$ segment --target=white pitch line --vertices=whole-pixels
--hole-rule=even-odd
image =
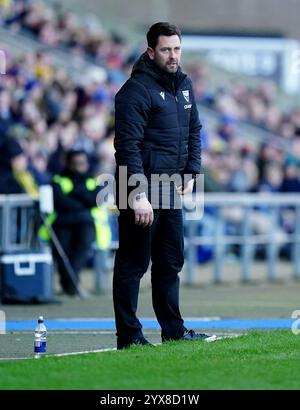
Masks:
[[[100,349],[87,351],[71,352],[62,353],[54,354],[45,354],[44,356],[38,357],[40,358],[55,357],[59,357],[68,356],[85,354],[92,353],[100,353],[105,352],[118,350],[115,348],[106,348],[104,349]],[[18,358],[14,357],[4,358],[0,358],[0,360],[4,361],[7,360],[26,360],[35,358],[34,355],[30,357],[22,357]]]
[[[57,357],[72,356],[85,354],[92,353],[100,353],[113,351],[117,351],[117,348],[105,348],[103,349],[91,350],[75,352],[70,352],[54,354],[45,354],[45,356],[41,356],[41,358],[46,357]],[[244,335],[246,334],[230,334],[228,335],[218,336],[214,335],[204,341],[207,342],[207,343],[225,339],[232,338],[236,338]],[[11,360],[26,360],[34,358],[34,356],[30,357],[24,357],[18,358],[14,357],[8,358],[0,358],[0,361]],[[154,343],[155,347],[156,346],[162,345],[162,343]]]
[[[213,335],[206,339],[204,341],[208,343],[220,340],[232,338],[236,338],[244,335],[246,334],[228,334],[230,335],[225,335],[221,336]]]
[[[99,353],[112,351],[116,351],[118,349],[114,348],[107,348],[103,349],[100,349],[87,351],[73,352],[62,353],[56,354],[51,354],[45,356],[47,357],[59,357],[68,356],[85,354],[92,353]]]
[[[58,357],[76,355],[92,353],[99,353],[111,351],[117,351],[117,349],[115,348],[104,348],[106,349],[101,349],[88,351],[74,352],[66,353],[54,354],[50,354],[46,356],[49,357],[54,357],[52,356]],[[241,334],[230,334],[232,335],[218,336],[214,335],[205,340],[207,343],[216,341],[228,338],[234,338],[242,336]],[[155,346],[159,346],[163,344],[161,343],[154,343]]]

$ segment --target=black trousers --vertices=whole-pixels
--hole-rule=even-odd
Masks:
[[[138,336],[142,334],[142,326],[136,315],[140,280],[148,268],[150,259],[152,259],[151,275],[152,287],[152,300],[155,313],[162,330],[162,334],[167,338],[174,339],[181,337],[183,333],[183,321],[179,308],[179,273],[183,267],[184,259],[183,226],[182,209],[163,209],[154,211],[154,222],[151,227],[141,227],[134,224],[134,212],[130,209],[120,211],[119,222],[119,248],[116,253],[113,282],[113,295],[117,334],[121,337]]]
[[[81,223],[67,226],[55,225],[53,227],[58,238],[68,258],[76,276],[76,282],[78,281],[79,273],[85,266],[91,249],[91,245],[95,238],[95,228],[93,222],[89,223]],[[68,273],[63,262],[56,249],[53,248],[59,274],[61,286],[65,291],[72,290],[73,285]]]

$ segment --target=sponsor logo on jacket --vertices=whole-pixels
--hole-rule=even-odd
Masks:
[[[182,92],[183,96],[188,103],[189,103],[189,90],[183,90]]]

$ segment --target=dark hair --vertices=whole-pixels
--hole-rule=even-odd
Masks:
[[[159,22],[157,23],[156,23],[150,27],[147,33],[147,40],[148,46],[153,49],[157,46],[159,36],[167,36],[178,35],[181,41],[181,33],[179,28],[175,25],[173,25],[167,22]]]
[[[83,155],[87,156],[87,154],[85,150],[83,149],[79,149],[73,148],[69,150],[65,153],[65,160],[67,164],[70,164],[74,157],[78,155]]]

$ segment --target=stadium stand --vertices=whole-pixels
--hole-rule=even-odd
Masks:
[[[6,52],[6,75],[1,75],[0,96],[0,132],[8,134],[19,142],[28,160],[28,168],[38,185],[48,183],[53,175],[61,171],[64,152],[70,148],[83,149],[88,153],[91,167],[95,175],[104,172],[114,173],[114,159],[113,140],[114,136],[113,109],[114,95],[129,75],[133,62],[142,49],[130,49],[125,37],[107,32],[95,18],[90,26],[81,18],[73,13],[65,12],[59,8],[55,9],[44,3],[25,0],[15,1],[0,1],[1,41],[0,48]],[[210,192],[277,192],[299,192],[300,144],[300,109],[295,105],[282,110],[275,83],[263,80],[253,87],[242,81],[232,81],[221,87],[211,87],[210,71],[209,66],[190,63],[183,67],[193,79],[201,119],[204,125],[202,133],[202,159],[205,178],[205,191]],[[290,233],[293,229],[293,220],[288,209],[281,217],[281,229]],[[257,209],[257,227],[266,224],[267,209]],[[16,48],[9,46],[16,43]]]

